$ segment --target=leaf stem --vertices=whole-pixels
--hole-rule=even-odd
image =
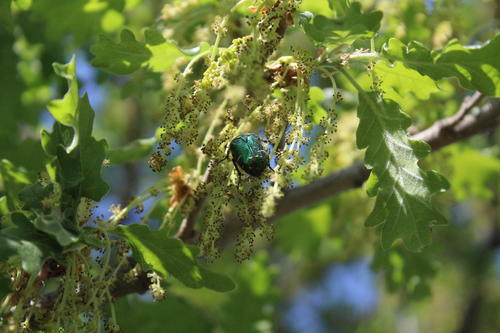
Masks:
[[[358,83],[349,73],[348,71],[341,67],[335,67],[338,71],[342,73],[348,80],[360,93],[364,93],[364,90]]]
[[[369,61],[378,60],[382,58],[379,52],[364,52],[366,53],[359,52],[355,52],[349,55],[349,60],[367,60]],[[334,63],[339,60],[340,55],[333,58],[327,58],[327,63]]]
[[[19,323],[21,318],[24,314],[23,309],[26,301],[31,295],[32,290],[31,290],[34,283],[37,277],[37,275],[33,274],[31,274],[29,278],[23,293],[16,305],[14,312],[12,318],[13,316],[14,323]]]
[[[71,282],[73,282],[73,275],[76,269],[75,264],[75,257],[70,255],[69,260],[68,270],[65,277],[64,278],[64,284],[62,297],[60,302],[57,308],[59,312],[60,311],[66,308],[66,300],[68,296],[72,289],[71,286]],[[60,320],[62,316],[60,315],[61,314],[57,315],[57,326],[60,326]]]
[[[111,241],[109,237],[108,232],[105,228],[98,226],[97,225],[97,229],[102,232],[104,236],[104,240],[105,248],[106,253],[102,268],[99,275],[99,284],[103,282],[105,278],[106,272],[106,270],[109,265],[111,254]]]
[[[141,219],[141,223],[144,224],[147,222],[150,216],[153,212],[156,207],[162,202],[162,198],[163,199],[166,197],[167,193],[165,193],[157,197],[156,201],[154,203],[144,216]]]
[[[161,224],[159,228],[159,230],[163,230],[168,224],[169,220],[170,222],[177,212],[178,208],[182,206],[183,205],[185,201],[187,196],[185,196],[179,203],[173,206],[170,206],[167,212],[164,216]]]
[[[158,182],[151,186],[142,193],[140,194],[125,207],[119,211],[116,215],[113,215],[104,222],[109,222],[108,227],[109,228],[117,227],[116,226],[128,213],[133,207],[161,193],[166,192],[166,184],[162,184],[166,181],[162,179],[158,181]],[[159,184],[164,185],[159,188]]]
[[[241,0],[233,6],[230,10],[231,14],[233,12],[241,5],[245,2],[249,0]]]
[[[113,300],[110,292],[108,288],[106,288],[106,292],[108,299],[110,307],[111,315],[111,319],[113,327],[114,330],[117,326],[118,326],[116,318],[116,314],[115,309],[113,302]]]
[[[369,97],[365,91],[358,83],[350,74],[350,73],[343,68],[341,67],[336,67],[336,69],[340,71],[357,90],[358,90],[359,96],[363,98],[370,106],[373,110],[377,110],[378,109],[377,105],[374,104],[373,100]]]
[[[338,90],[337,87],[336,83],[331,72],[327,71],[324,67],[326,66],[319,66],[318,69],[322,71],[324,74],[328,76],[331,82],[333,91],[332,105],[332,109],[335,109],[336,105],[336,94]]]
[[[212,52],[210,58],[210,62],[212,62],[214,61],[219,49],[219,45],[222,37],[222,30],[227,21],[228,16],[225,16],[220,24],[217,32],[217,36],[214,44],[212,47]]]
[[[210,49],[208,50],[206,50],[195,56],[194,56],[186,66],[182,74],[183,77],[185,77],[189,74],[190,74],[192,66],[200,59],[207,55],[210,51]]]

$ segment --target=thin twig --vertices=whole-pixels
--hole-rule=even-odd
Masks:
[[[443,127],[447,127],[449,128],[454,126],[462,120],[472,109],[475,106],[479,103],[484,96],[481,92],[476,92],[471,96],[465,98],[460,107],[457,113],[451,117],[443,119]]]

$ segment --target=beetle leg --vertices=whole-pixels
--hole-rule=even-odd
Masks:
[[[234,166],[239,176],[241,177],[241,173],[238,166],[234,160],[232,160]]]
[[[216,162],[215,165],[219,164],[220,163],[229,158],[229,154],[230,152],[228,148],[226,156],[222,159]],[[234,164],[234,161],[233,162]]]
[[[234,158],[232,161],[235,168],[237,172],[238,176],[238,184],[240,183],[242,174],[241,173],[237,164]]]

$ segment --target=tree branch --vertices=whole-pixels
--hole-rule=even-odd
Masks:
[[[457,113],[450,117],[437,121],[434,125],[423,131],[415,135],[412,139],[422,140],[427,142],[435,151],[448,143],[447,137],[452,140],[457,139],[452,142],[462,139],[456,136],[463,132],[460,128],[464,119],[479,102],[480,102],[484,95],[480,91],[465,99],[461,105]],[[467,137],[471,135],[466,135]]]

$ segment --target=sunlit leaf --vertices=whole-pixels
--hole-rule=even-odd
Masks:
[[[66,126],[74,126],[79,96],[78,95],[78,84],[76,79],[75,56],[73,56],[68,64],[64,64],[54,63],[53,66],[55,73],[64,78],[68,81],[68,90],[62,99],[51,101],[47,107],[49,111],[57,121]]]
[[[209,48],[210,50],[210,44],[206,42],[203,42],[199,45],[189,49],[180,49],[181,52],[187,56],[193,56],[197,55],[202,52],[207,51]]]
[[[144,44],[137,41],[133,33],[129,30],[126,29],[122,31],[119,43],[115,43],[112,38],[105,35],[101,35],[98,43],[93,46],[90,50],[97,56],[92,60],[92,64],[96,67],[101,68],[116,74],[130,74],[136,70],[151,58],[152,54]]]
[[[354,1],[346,11],[344,16],[334,19],[330,19],[324,16],[320,15],[315,16],[312,23],[308,23],[304,24],[305,32],[315,41],[319,44],[326,47],[330,46],[333,47],[343,44],[352,44],[356,39],[363,38],[369,38],[373,37],[380,27],[380,23],[382,18],[382,12],[378,11],[367,13],[362,13],[360,3]]]
[[[124,29],[121,34],[120,40],[117,44],[112,38],[101,34],[99,42],[90,49],[95,56],[91,63],[96,67],[101,68],[112,73],[124,75],[132,73],[141,67],[145,67],[154,72],[161,72],[172,66],[177,58],[184,55],[177,47],[174,43],[166,41],[158,31],[151,29],[145,30],[145,43],[136,40],[134,35],[130,30]]]
[[[154,72],[163,72],[174,64],[178,57],[180,57],[184,55],[174,42],[170,42],[165,40],[159,31],[152,29],[146,29],[145,32],[145,41],[146,46],[150,51],[152,55],[151,57],[145,65],[148,69]]]
[[[430,232],[433,224],[446,224],[446,219],[431,205],[431,196],[438,191],[442,191],[448,187],[446,179],[434,177],[434,173],[422,171],[417,164],[418,159],[405,130],[410,124],[410,119],[400,110],[398,105],[392,101],[383,99],[375,92],[368,92],[360,91],[360,101],[358,109],[358,115],[360,122],[357,132],[357,144],[360,149],[366,148],[365,163],[376,174],[378,181],[377,199],[373,210],[365,223],[369,226],[382,225],[382,244],[384,248],[389,248],[394,241],[401,238],[410,250],[417,251],[431,242]],[[419,148],[419,155],[422,155]]]
[[[394,38],[390,39],[384,51],[388,58],[394,61],[402,61],[405,65],[418,71],[423,75],[427,75],[433,79],[438,80],[447,77],[455,77],[459,79],[461,85],[465,88],[473,90],[478,90],[487,95],[496,96],[500,96],[500,57],[498,57],[498,51],[500,48],[500,35],[497,35],[493,40],[479,48],[466,49],[455,40],[451,41],[444,49],[432,52],[427,49],[421,44],[417,42],[411,42],[407,45]]]
[[[299,9],[301,11],[307,11],[326,16],[330,16],[333,14],[332,9],[327,2],[328,1],[307,0],[303,0],[300,4]]]
[[[408,68],[402,63],[398,62],[393,65],[388,65],[386,62],[382,61],[376,63],[374,69],[376,74],[381,80],[381,84],[380,88],[384,91],[384,97],[391,99],[401,104],[407,96],[410,93],[422,100],[427,100],[432,93],[439,91],[435,81],[429,77],[421,74],[416,70]]]

